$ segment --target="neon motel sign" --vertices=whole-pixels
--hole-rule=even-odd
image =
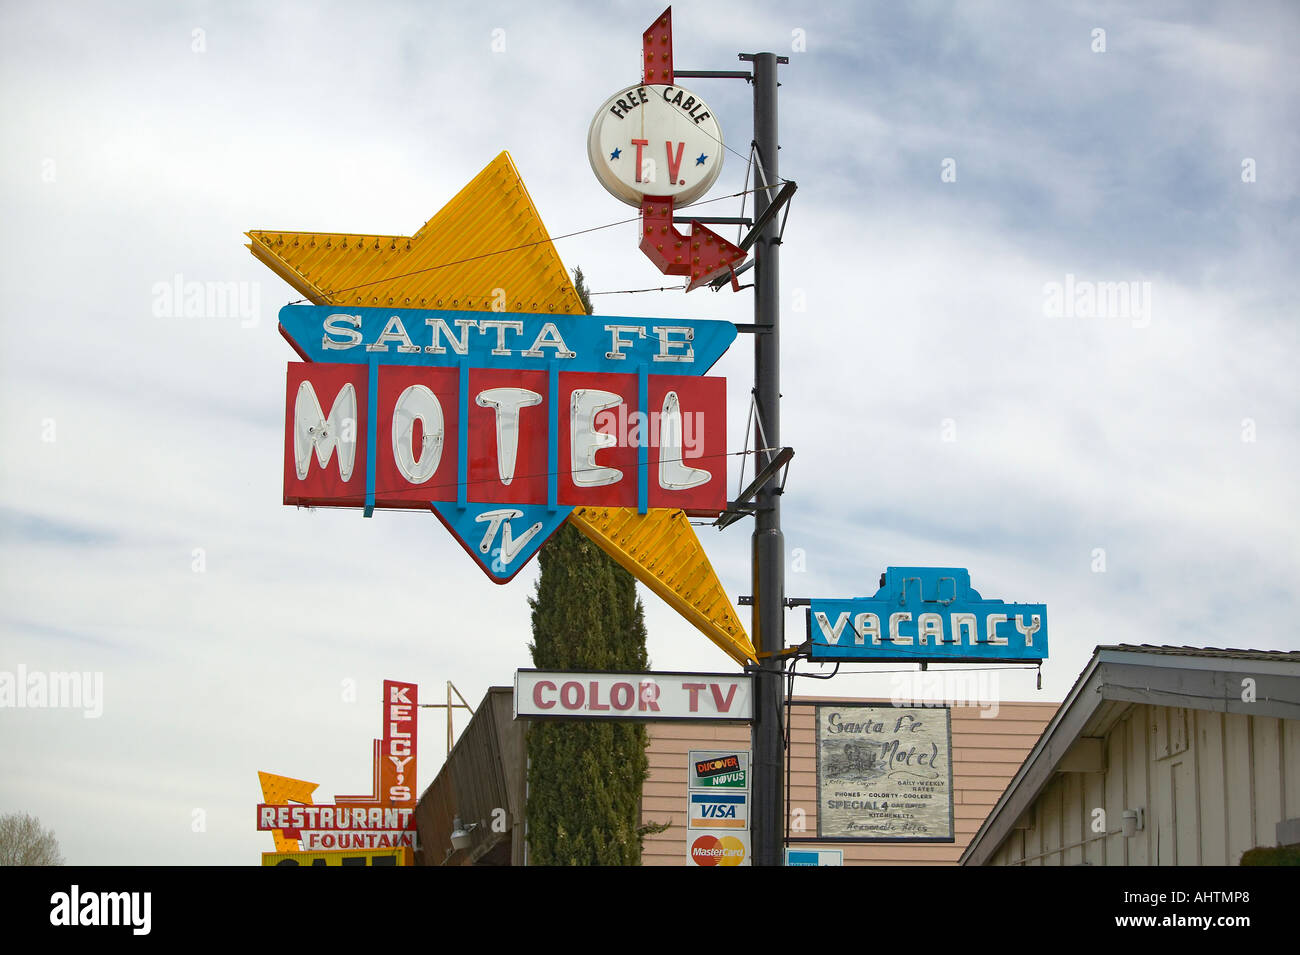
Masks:
[[[373,508],[431,508],[494,583],[510,581],[576,506],[680,509],[691,515],[715,515],[726,508],[726,379],[703,376],[736,338],[735,326],[718,321],[324,306],[287,306],[280,311],[280,331],[305,361],[287,365],[284,504]]]
[[[869,598],[811,600],[807,617],[812,661],[931,661],[968,662],[991,659],[1006,662],[1040,662],[1049,656],[1046,604],[1020,604],[985,598],[971,587],[968,569],[960,568],[888,567],[877,593]]]

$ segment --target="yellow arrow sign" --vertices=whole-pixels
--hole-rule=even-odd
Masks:
[[[738,663],[757,662],[755,650],[685,514],[681,510],[651,509],[644,516],[629,508],[576,507],[568,519],[613,558],[668,603]]]
[[[263,803],[281,805],[292,802],[313,805],[313,795],[319,784],[259,771],[258,775],[263,795]],[[277,853],[296,852],[298,848],[298,840],[285,838],[280,830],[271,830]]]

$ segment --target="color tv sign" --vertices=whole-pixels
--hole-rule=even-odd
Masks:
[[[747,722],[753,720],[753,684],[750,675],[658,672],[621,673],[524,670],[516,670],[514,701],[516,719],[593,719],[641,721],[706,721]]]
[[[503,584],[515,575],[576,506],[668,508],[703,517],[726,509],[726,379],[702,377],[734,340],[737,329],[727,322],[318,306],[287,306],[280,311],[280,330],[306,363],[289,363],[287,374],[283,502],[293,505],[381,508],[430,508],[493,581]]]

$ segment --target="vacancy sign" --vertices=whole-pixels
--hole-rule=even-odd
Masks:
[[[636,673],[558,672],[519,669],[515,675],[515,719],[618,719],[636,721],[713,721],[750,722],[753,717],[752,677],[745,675],[649,672]]]
[[[963,568],[889,567],[874,597],[836,600],[812,599],[807,614],[812,661],[839,661],[1040,662],[1048,656],[1047,616],[1045,604],[1015,604],[983,597],[970,586],[969,572]]]
[[[576,506],[679,509],[694,516],[714,516],[726,508],[726,381],[704,375],[736,338],[735,326],[718,321],[322,306],[287,306],[280,311],[280,330],[305,361],[287,366],[283,503],[294,505],[410,509],[431,508],[493,582],[505,583],[517,573]]]

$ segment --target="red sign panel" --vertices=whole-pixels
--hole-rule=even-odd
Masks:
[[[416,758],[418,689],[415,684],[384,681],[385,719],[381,744],[380,801],[383,806],[415,808],[416,800]]]
[[[365,504],[370,453],[374,462],[374,502],[380,506],[426,508],[434,501],[457,501],[462,442],[466,445],[464,495],[470,503],[637,507],[640,481],[645,480],[648,506],[681,509],[696,515],[716,515],[726,507],[726,379],[694,376],[650,375],[643,407],[638,374],[559,372],[555,402],[550,402],[547,371],[469,368],[467,393],[461,396],[457,368],[375,365],[377,415],[373,453],[368,447],[371,368],[365,365],[289,363],[287,380],[284,476],[285,504],[358,507]]]

